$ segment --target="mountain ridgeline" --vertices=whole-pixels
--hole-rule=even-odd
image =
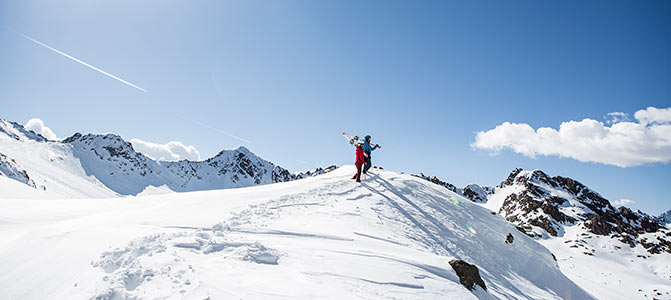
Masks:
[[[595,191],[571,178],[559,176],[550,176],[539,170],[528,171],[519,168],[512,171],[506,179],[496,187],[483,187],[476,184],[472,184],[458,190],[451,184],[442,181],[434,177],[428,177],[421,174],[417,176],[441,185],[462,195],[467,198],[488,208],[518,226],[518,230],[532,237],[539,238],[563,238],[568,227],[577,228],[581,231],[580,238],[565,241],[576,247],[586,247],[585,240],[599,236],[617,240],[633,248],[640,244],[649,254],[671,253],[671,232],[665,227],[668,222],[668,214],[655,217],[621,206],[617,208],[613,207],[610,202]]]
[[[320,168],[314,171],[295,174],[285,169],[259,157],[246,148],[242,146],[232,150],[223,150],[213,157],[202,161],[183,160],[174,162],[168,161],[155,161],[139,152],[135,151],[131,144],[117,135],[110,134],[104,135],[96,135],[92,134],[82,135],[78,133],[62,141],[64,143],[71,144],[77,156],[87,162],[84,166],[88,174],[92,174],[107,186],[116,192],[122,194],[136,194],[149,185],[156,186],[167,185],[171,190],[180,192],[242,187],[290,181],[324,173],[324,169]],[[326,171],[333,170],[335,165],[326,169]],[[143,182],[139,186],[136,182]]]
[[[185,160],[173,162],[163,161],[156,161],[135,150],[131,143],[114,134],[85,134],[77,133],[61,141],[49,141],[40,135],[25,129],[22,125],[0,119],[0,136],[5,140],[6,148],[0,147],[0,173],[11,178],[36,187],[36,183],[31,178],[31,173],[40,173],[40,171],[27,169],[3,151],[21,148],[41,149],[39,156],[57,156],[59,160],[76,160],[67,164],[82,169],[85,176],[94,179],[116,194],[125,195],[136,195],[149,186],[167,186],[170,190],[180,192],[242,187],[291,181],[325,173],[335,169],[335,166],[298,173],[293,173],[268,161],[262,159],[243,146],[232,150],[223,150],[213,157],[202,161],[193,161]],[[58,161],[51,158],[46,160],[47,165]],[[49,183],[45,183],[43,189],[49,189]],[[66,155],[56,155],[65,152]]]

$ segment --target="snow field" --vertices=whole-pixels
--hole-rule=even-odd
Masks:
[[[0,258],[9,262],[0,265],[0,284],[4,299],[228,299],[233,298],[256,299],[487,299],[593,299],[563,275],[547,249],[514,229],[512,224],[442,187],[412,176],[377,169],[361,185],[349,179],[354,172],[353,166],[346,166],[321,176],[284,183],[246,188],[107,199],[74,199],[54,200],[0,199],[0,227],[0,231],[13,241],[0,243]],[[478,287],[473,293],[462,286],[448,262],[455,258],[476,264],[488,288],[487,292]],[[505,237],[510,232],[515,238],[514,244],[505,244]]]

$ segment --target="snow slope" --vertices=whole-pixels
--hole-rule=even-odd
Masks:
[[[43,141],[14,139],[0,133],[0,153],[13,161],[25,172],[38,188],[45,190],[51,198],[92,198],[113,197],[119,195],[100,182],[97,178],[87,175],[79,159],[75,155],[69,145],[56,142],[47,142]],[[11,197],[4,191],[0,191],[0,197]]]
[[[2,191],[3,197],[14,199],[25,199],[23,198],[32,199],[42,199],[50,197],[50,195],[41,189],[37,189],[23,183],[6,177],[0,176],[0,190]]]
[[[378,169],[361,184],[352,182],[353,166],[346,166],[323,175],[302,180],[244,188],[107,199],[76,199],[52,200],[0,199],[0,261],[0,292],[3,299],[373,299],[593,299],[563,274],[549,251],[499,216],[440,186],[416,177]],[[447,262],[458,258],[477,266],[487,288],[466,289]],[[504,242],[508,234],[514,237],[513,243]]]

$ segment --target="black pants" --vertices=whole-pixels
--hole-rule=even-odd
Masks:
[[[371,168],[372,164],[371,158],[369,154],[364,165],[363,172],[365,174]]]

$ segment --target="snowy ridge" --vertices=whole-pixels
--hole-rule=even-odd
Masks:
[[[75,155],[72,148],[68,145],[57,142],[48,141],[40,137],[35,138],[18,123],[10,123],[15,131],[0,131],[0,153],[7,157],[6,166],[10,166],[21,174],[25,173],[26,177],[13,179],[26,183],[25,178],[29,177],[34,185],[28,183],[31,188],[38,188],[46,193],[17,193],[13,191],[5,190],[0,191],[0,198],[13,197],[33,197],[37,195],[49,198],[67,198],[71,197],[86,198],[115,197],[117,193],[113,192],[94,177],[87,175],[80,161]],[[1,119],[3,124],[9,123]]]
[[[24,141],[31,140],[39,142],[44,142],[48,140],[42,136],[34,132],[35,131],[25,129],[21,124],[15,122],[11,122],[0,118],[0,133],[3,133],[11,139]]]
[[[214,157],[201,161],[157,162],[135,150],[129,142],[114,134],[85,134],[77,133],[59,142],[49,141],[31,131],[26,130],[22,125],[0,119],[0,153],[6,158],[0,158],[0,171],[7,176],[35,187],[39,185],[48,191],[54,197],[108,197],[116,195],[136,195],[149,187],[166,187],[171,190],[180,192],[243,187],[289,181],[323,174],[335,169],[335,166],[302,173],[294,174],[283,168],[260,158],[244,147],[222,151]],[[39,182],[31,181],[28,174]]]
[[[159,186],[174,181],[176,178],[153,160],[135,151],[130,143],[124,140],[120,136],[112,134],[101,135],[97,134],[89,134],[83,135],[78,133],[62,141],[63,143],[71,146],[74,156],[78,158],[87,175],[93,176],[114,192],[124,195],[134,195],[142,191],[146,186]]]
[[[453,192],[458,193],[456,186],[450,183],[443,181],[439,179],[435,176],[429,176],[423,174],[423,173],[420,173],[416,174],[411,175],[417,177],[418,177],[431,182],[435,184],[437,184],[444,187]]]
[[[294,173],[296,179],[300,179],[317,176],[320,175],[325,174],[334,170],[338,168],[335,164],[325,168],[320,167],[313,170],[306,171],[304,172],[300,172]]]
[[[176,162],[160,162],[168,170],[182,179],[178,184],[174,184],[170,187],[176,191],[189,191],[213,189],[212,187],[241,187],[289,181],[297,179],[289,171],[260,158],[246,148],[241,146],[233,150],[226,150],[222,151],[213,157],[203,161],[192,161],[184,160]]]
[[[360,297],[376,299],[594,299],[563,275],[550,252],[531,238],[518,232],[513,225],[453,192],[419,178],[390,171],[376,170],[361,184],[350,180],[355,167],[346,166],[323,175],[302,180],[247,188],[96,200],[32,200],[28,206],[25,201],[0,201],[0,211],[8,213],[9,219],[27,221],[2,223],[0,227],[8,238],[0,242],[0,258],[13,257],[0,265],[0,272],[13,276],[0,278],[3,294],[10,299],[71,299],[150,299],[163,298],[212,299],[348,299]],[[456,259],[476,265],[487,289],[477,286],[472,292],[463,286],[449,262]],[[70,247],[57,247],[48,252],[33,246],[48,241],[81,246],[75,254]],[[510,234],[513,243],[505,242]]]

